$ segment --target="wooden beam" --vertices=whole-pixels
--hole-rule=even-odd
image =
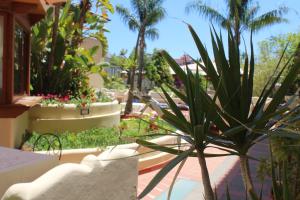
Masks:
[[[14,59],[14,42],[13,44],[14,38],[14,16],[11,14],[6,14],[5,19],[5,26],[4,39],[5,37],[4,44],[4,53],[3,57],[5,58],[3,61],[3,66],[4,66],[3,70],[3,74],[4,86],[3,85],[4,92],[4,96],[3,94],[5,104],[11,104],[13,99],[14,91],[13,79]]]
[[[22,14],[29,13],[36,10],[38,7],[38,5],[36,4],[31,3],[27,3],[13,2],[12,5],[12,11],[15,13]]]
[[[32,26],[39,21],[44,18],[44,15],[38,14],[30,14],[29,17],[30,25]]]
[[[45,1],[49,4],[55,5],[54,4],[60,3],[64,3],[67,1],[65,0],[47,0]]]
[[[5,12],[10,11],[11,6],[11,2],[0,2],[0,12],[3,11]]]
[[[28,110],[32,107],[38,104],[42,99],[42,97],[24,96],[11,104],[1,105],[0,106],[0,118],[15,118],[22,114],[23,113]]]

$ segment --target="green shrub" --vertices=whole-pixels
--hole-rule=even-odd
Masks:
[[[145,139],[151,138],[146,136],[149,134],[156,134],[165,133],[165,129],[175,130],[165,122],[159,118],[155,118],[152,122],[159,128],[156,129],[151,129],[150,124],[151,118],[145,118],[144,121],[137,119],[122,120],[119,127],[109,128],[96,128],[75,133],[70,132],[60,133],[57,134],[62,144],[62,148],[65,149],[91,148],[98,147],[103,148],[114,145],[130,143],[134,142],[136,138],[142,137]],[[25,144],[26,146],[33,147],[35,142],[40,136],[41,134],[34,132],[29,140]],[[49,145],[47,140],[40,140],[37,146],[36,150],[47,150]]]

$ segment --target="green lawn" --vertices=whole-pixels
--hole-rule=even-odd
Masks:
[[[159,128],[156,129],[150,128],[149,119],[143,119],[148,122],[143,121],[139,119],[130,119],[126,120],[122,120],[119,127],[111,128],[97,128],[76,133],[69,133],[69,132],[57,134],[61,142],[63,149],[67,149],[90,148],[97,147],[104,148],[113,145],[130,143],[134,142],[136,138],[141,137],[145,139],[155,138],[155,135],[150,137],[144,135],[155,134],[165,134],[167,129],[174,131],[174,128],[170,126],[162,120],[158,119],[154,120],[154,124],[160,127],[163,127],[163,129]],[[57,148],[59,145],[58,141],[54,139],[56,137],[48,136],[39,140],[36,150],[47,150],[49,145],[48,140]],[[34,132],[32,136],[25,144],[28,147],[33,147],[35,142],[39,138],[40,134]]]

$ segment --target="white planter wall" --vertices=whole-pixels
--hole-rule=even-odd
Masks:
[[[38,105],[31,109],[29,113],[29,131],[35,131],[41,133],[59,133],[68,131],[73,132],[77,132],[88,129],[94,128],[107,127],[111,127],[118,126],[120,122],[120,106],[117,101],[112,102],[102,103],[92,103],[89,108],[89,115],[81,115],[80,109],[74,104],[64,104],[63,106],[53,105],[49,105],[45,106],[41,105]]]

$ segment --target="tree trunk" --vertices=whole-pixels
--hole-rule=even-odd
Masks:
[[[249,165],[249,161],[246,155],[241,155],[240,157],[240,161],[241,173],[245,188],[246,191],[248,196],[255,200],[259,198],[258,197],[256,193],[254,188],[253,183],[251,176]]]
[[[204,190],[205,200],[214,200],[214,193],[211,184],[209,174],[207,167],[207,166],[204,154],[202,151],[197,149],[198,158],[199,164],[201,169],[202,179]]]
[[[142,91],[142,80],[143,76],[144,62],[144,57],[145,41],[144,32],[142,29],[141,34],[141,36],[139,44],[138,65],[139,70],[138,79],[138,83],[137,87],[140,92]]]
[[[76,22],[78,26],[78,31],[75,32],[74,37],[72,43],[73,47],[76,48],[79,46],[83,39],[83,33],[80,31],[83,31],[84,27],[83,27],[86,20],[86,16],[88,11],[89,11],[91,7],[91,3],[90,0],[81,0],[80,5],[80,16],[78,21]],[[75,54],[75,51],[72,51],[71,53],[72,55]]]
[[[239,19],[240,21],[239,17],[236,16],[235,19],[235,24],[234,29],[235,35],[234,35],[238,48],[240,45],[240,23]]]
[[[133,96],[134,88],[134,81],[135,71],[135,67],[133,67],[131,68],[130,79],[130,88],[128,92],[128,97],[125,108],[124,114],[126,115],[131,113],[132,111],[132,107],[134,95]]]
[[[131,70],[128,70],[127,73],[128,73],[128,77],[126,83],[128,85],[132,84],[131,83]]]
[[[54,22],[52,28],[52,36],[51,51],[49,57],[48,64],[48,68],[47,73],[48,71],[48,76],[49,82],[51,79],[51,75],[54,64],[55,54],[56,48],[56,44],[58,33],[59,18],[60,6],[61,6],[60,4],[56,4],[54,10]]]
[[[133,94],[134,90],[135,76],[136,67],[134,63],[134,66],[131,66],[131,71],[129,76],[130,80],[130,89],[129,89],[127,102],[125,108],[124,114],[126,115],[131,113],[132,111],[132,107],[134,95]],[[136,61],[137,57],[139,44],[141,33],[142,32],[139,32],[136,43],[135,47],[134,56],[134,62]]]

